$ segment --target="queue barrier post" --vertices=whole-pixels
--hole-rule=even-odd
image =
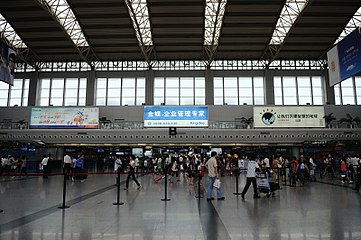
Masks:
[[[283,169],[284,173],[284,184],[283,185],[287,186],[287,170],[286,166],[283,166],[284,171]]]
[[[202,196],[201,195],[200,189],[201,183],[201,177],[200,170],[197,171],[198,179],[198,195],[194,197],[200,199],[204,197]]]
[[[60,209],[65,209],[70,207],[66,205],[65,206],[66,192],[66,179],[68,175],[67,174],[65,170],[65,167],[63,170],[63,193],[62,206],[57,207]]]
[[[117,171],[116,175],[117,173],[117,200],[114,204],[113,202],[113,205],[117,205],[117,206],[125,204],[122,202],[120,202],[120,171]]]
[[[169,201],[172,199],[168,199],[167,196],[167,181],[168,183],[167,176],[167,168],[165,168],[165,195],[163,199],[160,200],[163,201]]]
[[[236,184],[236,192],[232,194],[237,195],[241,195],[241,193],[239,193],[239,182],[238,184],[239,174],[240,170],[238,169],[235,174]]]
[[[280,172],[282,169],[283,168],[278,168],[277,171],[277,183],[280,188],[281,190],[282,188],[280,184],[280,176],[281,176]]]

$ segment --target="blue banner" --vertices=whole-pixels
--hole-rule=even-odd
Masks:
[[[359,30],[358,28],[352,32],[341,41],[338,45],[338,50],[340,69],[340,80],[346,79],[356,74],[361,71],[361,40]]]
[[[144,127],[208,127],[208,106],[144,106]]]

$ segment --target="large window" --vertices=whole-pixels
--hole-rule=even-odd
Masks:
[[[214,77],[214,105],[251,105],[264,105],[264,77]]]
[[[335,98],[335,104],[338,105],[361,105],[361,76],[356,76],[347,79],[338,84],[334,86]]]
[[[14,85],[12,86],[6,83],[0,81],[0,106],[28,106],[29,85],[30,81],[29,79],[14,79]]]
[[[45,78],[40,80],[38,105],[41,106],[86,106],[86,84],[87,78]]]
[[[322,78],[318,76],[301,76],[297,77],[293,76],[288,76],[280,77],[276,76],[274,79],[274,90],[275,104],[278,105],[323,105],[324,101],[322,87]]]
[[[154,81],[154,105],[163,105],[161,104],[170,105],[205,105],[205,77],[156,77]]]
[[[97,78],[96,83],[96,106],[107,106],[142,105],[145,101],[145,78],[139,78]]]

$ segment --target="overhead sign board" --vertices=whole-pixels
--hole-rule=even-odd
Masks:
[[[208,127],[208,106],[144,106],[144,127]]]
[[[263,107],[254,107],[253,109],[254,127],[265,128],[290,127],[325,127],[324,114],[324,107],[303,106],[290,106],[286,107],[276,106],[265,106]]]
[[[94,129],[99,128],[99,108],[73,108],[51,107],[49,108],[32,108],[31,111],[30,128],[81,128]]]
[[[361,43],[360,28],[357,28],[352,32],[348,35],[329,51],[327,53],[328,64],[329,70],[329,77],[330,87],[348,78],[353,76],[361,71]]]
[[[338,52],[340,64],[340,74],[341,80],[344,80],[356,74],[361,71],[361,40],[360,35],[359,28],[357,28],[342,40],[338,45]]]

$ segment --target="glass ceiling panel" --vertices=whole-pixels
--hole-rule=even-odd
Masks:
[[[272,38],[270,42],[271,45],[281,45],[284,40],[287,34],[298,17],[300,13],[304,8],[309,1],[310,0],[287,0],[282,10],[276,26],[276,29],[274,30]]]
[[[226,5],[227,4],[227,0],[206,0],[205,15],[205,22],[204,45],[218,45],[224,14]],[[218,12],[218,17],[217,15]]]
[[[361,27],[361,6],[356,12],[352,18],[350,20],[343,31],[342,32],[336,41],[335,44],[342,40],[342,39],[353,31],[358,27]]]
[[[12,27],[3,16],[4,15],[0,14],[0,31],[2,35],[6,38],[9,43],[17,49],[26,48],[27,48],[26,44],[24,43]]]
[[[59,22],[64,28],[65,29],[72,40],[77,47],[88,47],[89,45],[76,18],[74,14],[66,0],[47,0],[43,1],[39,1],[42,2],[40,3],[47,4],[50,9]]]
[[[151,29],[150,24],[149,13],[146,0],[128,0],[126,1],[125,1],[129,10],[131,19],[133,24],[133,26],[136,32],[137,38],[141,46],[151,46],[153,45]]]

